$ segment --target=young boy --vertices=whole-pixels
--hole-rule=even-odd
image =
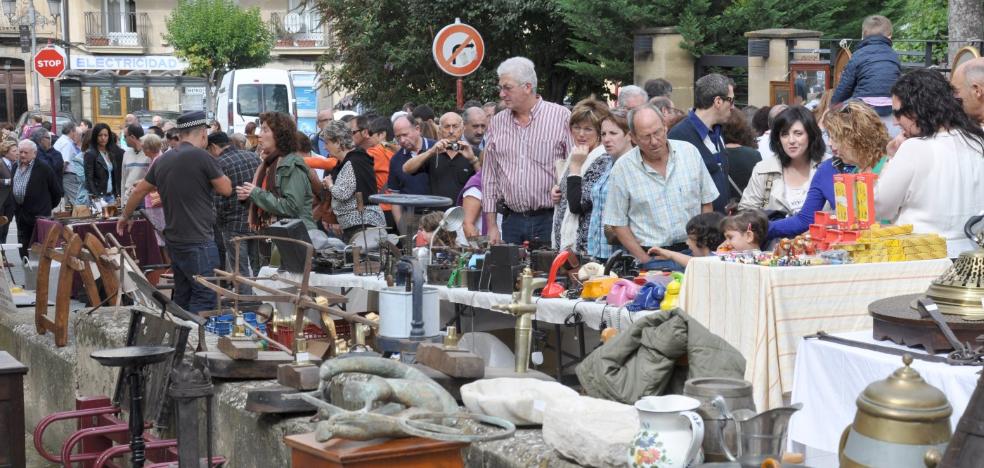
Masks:
[[[891,89],[901,73],[901,66],[898,54],[892,48],[892,22],[887,18],[878,14],[866,17],[862,24],[862,39],[843,72],[831,100],[832,105],[854,98],[858,98],[874,108],[885,124],[890,136],[894,137],[900,130],[891,120]]]

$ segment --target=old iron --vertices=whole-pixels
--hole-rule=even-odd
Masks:
[[[840,466],[848,468],[873,467],[918,468],[925,466],[935,466],[951,438],[950,417],[953,411],[943,392],[925,382],[917,371],[911,369],[912,355],[905,355],[903,359],[904,366],[896,370],[888,378],[871,383],[857,398],[858,410],[853,423],[845,428],[840,440],[839,453]]]
[[[521,288],[519,292],[514,292],[512,296],[514,302],[509,304],[500,304],[492,305],[492,309],[509,313],[516,316],[515,335],[515,372],[524,374],[528,370],[531,349],[532,317],[536,310],[536,305],[532,300],[532,294],[533,290],[541,288],[546,284],[546,280],[542,278],[534,278],[531,268],[525,268],[521,276]]]
[[[420,436],[442,440],[467,442],[493,440],[510,436],[515,430],[515,425],[503,419],[460,412],[456,401],[445,389],[415,368],[395,360],[372,356],[352,356],[327,360],[320,369],[321,384],[317,391],[284,396],[285,399],[302,399],[318,408],[322,420],[317,425],[315,436],[320,443],[336,437],[361,441],[385,437],[399,437]],[[344,380],[338,383],[342,400],[361,405],[361,409],[350,411],[331,403],[333,380],[345,374],[365,374],[369,378]],[[502,430],[477,434],[471,433],[464,428],[448,426],[461,419],[474,419],[482,423],[498,426]],[[426,423],[420,419],[431,421]]]

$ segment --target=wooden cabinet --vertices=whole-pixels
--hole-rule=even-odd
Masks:
[[[313,432],[285,437],[285,441],[291,450],[292,468],[388,468],[396,466],[403,468],[457,468],[464,467],[461,452],[468,444],[455,442],[447,442],[415,437],[385,440],[361,441],[354,441],[335,439],[322,443],[316,441]]]

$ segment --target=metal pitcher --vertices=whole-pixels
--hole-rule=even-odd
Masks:
[[[721,434],[722,446],[729,460],[737,462],[742,466],[760,466],[766,458],[781,460],[785,447],[785,442],[790,416],[802,408],[802,403],[797,403],[791,406],[777,408],[757,414],[753,411],[742,409],[731,412],[723,398],[717,397],[710,403],[723,414],[725,419],[733,421],[735,426],[736,434],[736,446],[734,450],[730,448],[727,440]]]

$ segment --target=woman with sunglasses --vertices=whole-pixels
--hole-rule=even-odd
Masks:
[[[946,238],[950,258],[975,247],[962,231],[965,222],[984,208],[984,130],[967,116],[948,81],[937,70],[919,69],[903,75],[892,88],[892,104],[894,117],[905,138],[879,178],[875,192],[875,208],[877,217],[898,224],[912,224],[916,232],[935,232]]]

